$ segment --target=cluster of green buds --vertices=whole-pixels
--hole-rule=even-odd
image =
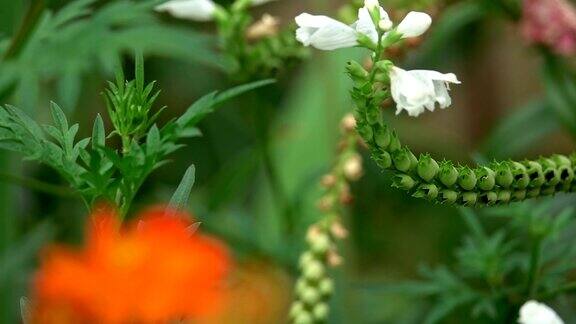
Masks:
[[[550,195],[560,192],[571,192],[576,190],[575,177],[576,155],[566,156],[557,154],[547,158],[543,157],[535,160],[515,161],[495,161],[489,164],[472,168],[456,164],[450,161],[437,161],[426,153],[418,157],[406,146],[402,145],[396,132],[384,123],[380,108],[381,101],[387,97],[387,89],[377,77],[388,63],[383,61],[375,63],[370,73],[354,61],[348,65],[348,72],[355,84],[352,94],[356,106],[357,130],[370,148],[372,157],[381,168],[394,171],[394,186],[410,192],[413,196],[440,203],[468,206],[483,206],[509,203],[536,197]]]
[[[280,19],[269,14],[265,14],[259,19],[255,21],[248,10],[254,4],[249,0],[238,0],[228,9],[220,7],[215,16],[222,50],[228,59],[230,76],[239,81],[251,80],[271,77],[296,65],[308,56],[308,50],[298,43],[294,37],[295,29],[293,23],[282,29]]]
[[[347,115],[342,122],[343,139],[339,146],[339,153],[332,171],[323,177],[321,183],[325,190],[318,204],[319,209],[323,216],[320,220],[309,228],[306,241],[307,248],[300,257],[299,266],[301,274],[295,285],[295,300],[290,311],[290,321],[295,324],[318,323],[327,323],[329,312],[329,301],[334,289],[334,282],[329,273],[329,268],[338,266],[342,263],[342,259],[337,250],[337,241],[347,237],[347,232],[340,220],[340,215],[344,212],[345,206],[352,201],[349,183],[357,180],[363,175],[362,160],[356,151],[358,139],[355,130],[356,123],[353,115]]]
[[[117,69],[116,76],[116,83],[109,82],[109,89],[106,89],[104,96],[108,112],[112,123],[115,129],[114,133],[121,137],[124,154],[129,151],[133,141],[138,142],[148,131],[155,122],[160,114],[166,108],[163,107],[153,114],[151,112],[154,103],[159,95],[160,91],[153,91],[155,82],[152,82],[145,86],[144,79],[143,59],[141,54],[136,55],[136,68],[135,79],[131,81],[125,81],[122,69]]]

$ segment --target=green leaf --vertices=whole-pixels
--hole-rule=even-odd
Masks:
[[[99,113],[94,122],[92,136],[92,148],[94,149],[97,147],[101,146],[105,146],[106,137],[103,120]]]
[[[67,119],[64,112],[56,103],[52,102],[51,101],[50,109],[52,117],[53,120],[56,126],[62,133],[62,134],[66,134],[69,128]]]
[[[277,81],[273,79],[265,79],[267,80],[262,80],[238,86],[222,92],[217,95],[214,105],[218,105],[242,94],[253,90],[262,87],[272,84]]]
[[[187,207],[190,194],[195,181],[195,166],[191,165],[186,171],[180,183],[172,197],[169,203],[167,213],[173,215],[175,212],[185,210],[186,206]]]

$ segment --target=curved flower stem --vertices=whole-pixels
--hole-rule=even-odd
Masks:
[[[394,175],[394,186],[405,190],[418,198],[423,198],[436,203],[453,204],[465,206],[483,206],[503,204],[543,196],[553,195],[560,192],[576,192],[575,170],[576,166],[576,153],[569,156],[557,154],[547,158],[543,157],[535,160],[515,161],[495,161],[489,164],[473,167],[462,166],[451,161],[438,162],[427,154],[416,156],[409,147],[402,144],[397,133],[385,124],[380,108],[381,102],[389,98],[389,82],[376,77],[386,64],[378,64],[384,47],[379,44],[378,51],[373,55],[374,63],[370,72],[365,71],[358,63],[352,62],[348,65],[348,71],[355,83],[351,94],[356,106],[357,130],[369,147],[372,157],[381,168],[392,171]]]

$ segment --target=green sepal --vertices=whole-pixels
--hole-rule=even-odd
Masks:
[[[483,167],[479,169],[478,168],[477,173],[478,182],[477,184],[479,189],[486,191],[489,191],[493,189],[496,183],[495,178],[495,174],[493,170],[487,167]]]
[[[447,187],[451,187],[455,185],[458,180],[459,173],[458,172],[451,162],[447,161],[443,161],[441,164],[438,179]]]
[[[424,180],[428,182],[435,178],[438,173],[440,168],[437,162],[432,158],[428,155],[424,155],[420,157],[420,158],[417,164],[417,172],[420,177]]]
[[[464,190],[470,191],[475,189],[477,182],[477,178],[473,170],[469,168],[465,167],[462,167],[459,172],[458,183]]]

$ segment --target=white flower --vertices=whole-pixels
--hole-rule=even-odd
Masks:
[[[391,24],[389,16],[385,10],[379,6],[378,1],[374,1],[366,0],[365,6],[358,11],[358,20],[350,26],[329,17],[321,15],[311,15],[307,13],[303,13],[295,18],[296,22],[299,27],[296,32],[296,39],[306,46],[312,46],[321,50],[333,50],[341,48],[353,47],[358,45],[358,34],[363,34],[367,36],[376,44],[378,40],[378,33],[377,28],[369,12],[377,7],[380,13],[381,21],[383,25]]]
[[[397,67],[392,67],[390,73],[391,91],[392,97],[397,105],[396,115],[400,113],[405,109],[410,116],[416,117],[423,113],[427,109],[434,112],[437,102],[441,109],[449,107],[452,102],[451,98],[448,92],[449,88],[449,83],[459,84],[460,82],[454,73],[444,74],[435,71],[421,70],[417,70],[407,71]]]
[[[171,0],[157,6],[156,6],[155,10],[161,12],[167,12],[177,18],[188,19],[196,21],[208,21],[212,20],[217,6],[210,0]]]
[[[299,27],[296,32],[296,39],[306,46],[312,46],[321,50],[333,50],[341,48],[353,47],[357,45],[357,35],[355,29],[341,22],[326,16],[318,15],[311,15],[307,13],[302,13],[294,19]]]
[[[432,22],[432,18],[428,14],[421,12],[410,12],[397,27],[397,32],[403,35],[403,38],[417,37],[423,34],[427,31],[430,26]]]
[[[563,320],[557,315],[555,311],[548,306],[542,303],[532,300],[527,302],[521,307],[519,317],[518,323],[523,324],[564,324]]]

